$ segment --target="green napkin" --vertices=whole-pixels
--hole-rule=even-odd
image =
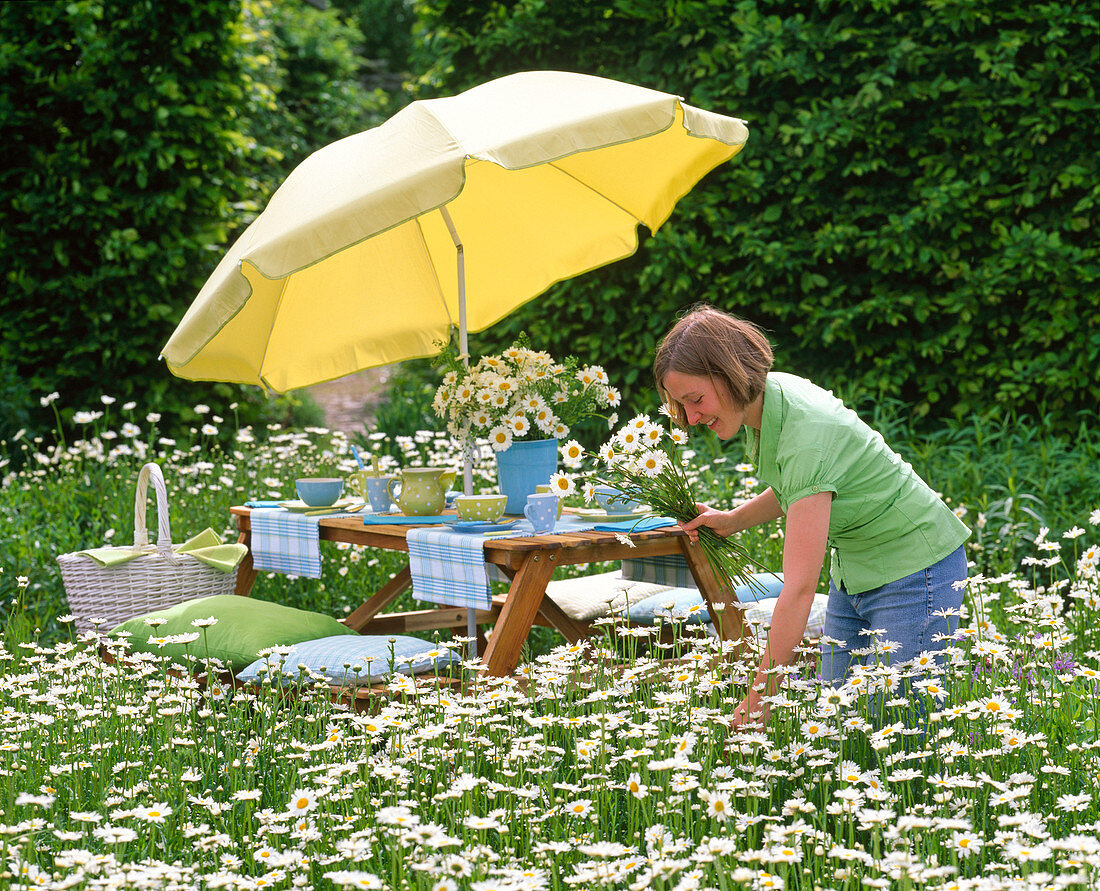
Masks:
[[[175,548],[176,553],[189,554],[217,570],[226,573],[233,571],[245,556],[247,549],[242,543],[223,544],[220,537],[209,527]],[[77,553],[88,557],[104,568],[117,566],[157,551],[156,545],[150,544],[140,549],[129,547],[105,547],[85,550]]]

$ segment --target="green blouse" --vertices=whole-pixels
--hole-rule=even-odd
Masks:
[[[767,377],[760,431],[746,427],[750,456],[760,480],[772,488],[785,514],[792,503],[817,492],[833,492],[828,534],[833,584],[851,594],[862,593],[931,566],[955,551],[970,536],[970,531],[905,461],[886,445],[884,440],[836,397],[805,379],[789,374],[772,372]]]

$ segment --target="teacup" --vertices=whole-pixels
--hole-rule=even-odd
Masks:
[[[315,477],[297,479],[295,485],[298,496],[306,505],[313,507],[327,507],[333,505],[341,495],[345,481],[340,478],[327,478]]]
[[[346,484],[351,492],[360,496],[366,498],[365,480],[370,478],[375,475],[372,471],[366,470],[360,470],[348,474],[346,478]]]
[[[378,475],[368,471],[360,471],[350,474],[349,479],[352,483],[352,487],[356,492],[369,501],[372,512],[387,512],[392,509],[393,503],[390,491],[390,482],[396,478],[390,475]]]
[[[622,514],[633,513],[641,507],[640,503],[622,494],[620,490],[614,487],[606,485],[599,485],[594,487],[594,496],[597,504],[609,514]]]
[[[553,492],[549,484],[541,484],[536,486],[536,494],[545,494]],[[563,499],[559,497],[558,500],[556,518],[560,520],[562,516],[564,503]]]
[[[535,493],[528,496],[524,510],[524,514],[537,534],[546,534],[555,528],[558,497],[552,493]]]
[[[460,519],[467,521],[496,522],[503,516],[507,500],[507,495],[497,494],[463,495],[455,496],[455,508]]]

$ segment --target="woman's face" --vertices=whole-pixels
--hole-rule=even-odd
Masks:
[[[734,405],[724,384],[709,377],[699,376],[670,371],[663,378],[663,387],[668,397],[683,406],[686,420],[689,425],[702,425],[711,430],[722,440],[728,440],[735,436],[746,421],[746,408],[739,408]]]

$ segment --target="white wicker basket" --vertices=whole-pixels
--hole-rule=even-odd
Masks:
[[[137,479],[133,546],[115,549],[147,551],[142,556],[119,565],[104,568],[87,556],[74,552],[57,557],[70,607],[79,631],[91,630],[96,625],[103,632],[129,618],[172,606],[183,601],[213,595],[234,593],[237,571],[221,572],[192,556],[175,552],[172,544],[165,482],[159,466],[149,462],[141,468]],[[146,524],[147,492],[150,477],[153,481],[157,502],[158,534],[155,550],[149,545]]]

